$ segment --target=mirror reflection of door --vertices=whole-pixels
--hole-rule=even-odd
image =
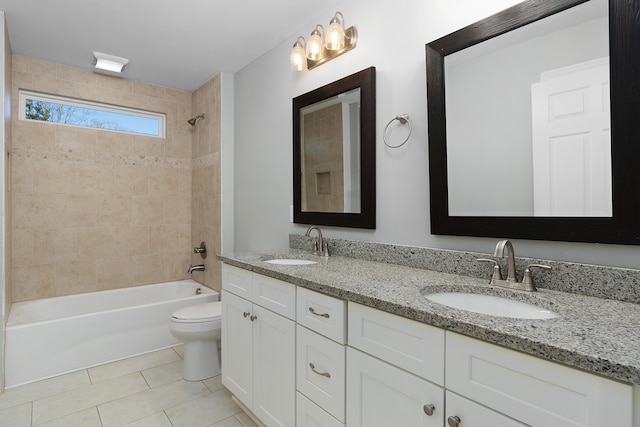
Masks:
[[[302,211],[315,212],[361,213],[360,156],[360,89],[356,89],[305,107],[301,111],[301,126],[302,142],[301,146],[302,162],[302,192],[301,203]]]
[[[595,216],[612,217],[610,112],[609,105],[609,66],[608,57],[542,73],[540,82],[532,85],[533,182],[534,186],[534,216]]]

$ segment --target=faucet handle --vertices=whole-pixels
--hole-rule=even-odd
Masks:
[[[319,255],[321,251],[321,248],[319,248],[319,241],[318,237],[315,237],[312,244],[312,251],[314,255]]]
[[[476,261],[486,262],[494,263],[492,276],[491,278],[490,283],[491,284],[495,283],[495,281],[502,280],[502,276],[500,266],[497,261],[493,259],[480,258]]]
[[[328,257],[330,254],[329,250],[328,243],[327,241],[323,241],[323,246],[321,252],[322,255]]]
[[[525,286],[528,290],[535,291],[536,289],[531,271],[530,269],[535,267],[536,268],[540,268],[549,270],[553,268],[547,265],[539,264],[530,264],[525,269],[522,282]]]

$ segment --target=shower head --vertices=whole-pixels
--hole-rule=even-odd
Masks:
[[[198,119],[204,119],[205,117],[204,113],[203,113],[199,115],[190,119],[187,121],[191,126],[195,126],[196,122],[197,124]]]

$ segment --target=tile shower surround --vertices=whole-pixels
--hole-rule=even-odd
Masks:
[[[209,210],[219,210],[219,202],[212,201],[219,193],[219,180],[214,178],[219,172],[219,92],[219,78],[214,78],[193,94],[140,82],[102,75],[88,71],[13,55],[12,81],[11,224],[12,295],[13,302],[151,283],[185,278],[195,240],[199,244],[205,233],[208,243],[219,240],[219,216]],[[29,90],[166,113],[166,139],[18,120],[18,89]],[[187,123],[195,107],[208,112],[207,120],[199,122],[197,131]],[[212,287],[214,275],[211,267],[211,274],[192,277]],[[194,187],[194,176],[212,183],[206,188]],[[218,220],[217,224],[203,223],[204,218]]]

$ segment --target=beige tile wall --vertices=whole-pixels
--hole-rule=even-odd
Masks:
[[[302,210],[326,212],[344,212],[344,177],[343,148],[342,104],[338,103],[304,115],[304,133],[302,189],[303,187]]]
[[[193,116],[204,113],[206,119],[198,121],[194,128],[193,149],[192,207],[193,217],[191,232],[193,246],[199,246],[201,241],[205,241],[208,249],[208,255],[204,260],[198,255],[192,253],[191,260],[194,265],[205,264],[205,272],[193,272],[193,278],[210,287],[219,291],[221,286],[221,263],[215,259],[215,255],[221,252],[220,157],[220,75],[213,78],[193,93]]]
[[[204,216],[209,221],[209,206],[216,206],[204,194],[219,194],[219,180],[205,184],[201,175],[207,167],[217,167],[215,160],[201,168],[194,168],[194,156],[219,156],[219,145],[215,127],[199,126],[197,131],[185,122],[193,115],[192,106],[207,108],[207,123],[214,122],[219,115],[215,108],[216,102],[207,102],[207,96],[216,96],[215,82],[204,85],[200,95],[103,75],[48,62],[13,55],[12,116],[11,184],[12,194],[12,293],[14,302],[39,298],[123,287],[186,278],[186,270],[191,260],[193,242],[203,235],[212,242],[217,239],[212,232],[220,227],[205,225]],[[18,120],[18,89],[32,90],[165,113],[167,117],[167,138],[162,139]],[[198,177],[198,197],[192,197],[192,175]],[[211,249],[211,259],[215,258],[215,242]],[[191,236],[193,226],[198,232],[194,240]]]

